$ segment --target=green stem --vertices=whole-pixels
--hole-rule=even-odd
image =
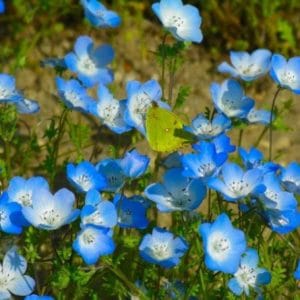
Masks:
[[[238,147],[241,147],[242,143],[243,136],[244,130],[242,129],[240,129],[239,134],[238,143]]]
[[[211,220],[211,213],[212,215],[211,210],[211,189],[208,189],[208,205],[207,212],[208,220]]]
[[[5,159],[6,173],[6,177],[8,181],[11,177],[11,150],[10,143],[6,141],[4,141],[4,151]]]
[[[258,138],[256,142],[255,141],[254,146],[255,148],[258,147],[262,139],[268,130],[268,128],[269,127],[265,126]]]
[[[272,155],[273,139],[273,120],[275,105],[277,97],[278,96],[280,91],[281,91],[281,87],[278,87],[278,88],[273,98],[272,102],[270,118],[269,131],[269,161],[273,160],[272,159]]]
[[[163,100],[164,99],[165,91],[165,76],[166,58],[166,53],[165,49],[166,41],[168,34],[169,33],[165,33],[162,39],[162,45],[161,43],[162,51],[162,63],[161,78],[162,96]]]

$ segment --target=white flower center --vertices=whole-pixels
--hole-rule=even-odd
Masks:
[[[76,92],[72,91],[67,91],[65,94],[65,98],[75,106],[80,106],[82,105],[82,101],[80,96]]]
[[[0,274],[0,290],[7,290],[7,288],[9,285],[9,283],[15,279],[13,275],[10,273],[3,273],[3,270]]]
[[[166,23],[166,27],[174,27],[179,28],[184,26],[185,22],[185,20],[181,17],[177,15],[171,15],[173,16],[169,16]]]
[[[155,243],[151,248],[151,255],[158,260],[164,260],[170,258],[172,255],[172,251],[170,245],[166,243]]]
[[[78,176],[75,180],[81,187],[84,191],[88,191],[92,187],[92,183],[90,178],[89,176],[85,174],[80,174],[82,175]]]
[[[89,245],[95,243],[96,238],[95,237],[89,230],[88,232],[84,232],[82,238],[82,239],[84,243]]]
[[[141,118],[144,119],[147,111],[151,104],[152,100],[147,94],[143,92],[144,93],[137,94],[135,97],[134,109],[133,110],[135,115],[140,115]]]
[[[93,74],[97,73],[97,67],[95,63],[88,57],[83,57],[85,58],[81,58],[78,63],[78,67],[81,72],[86,74],[89,75],[95,75]]]
[[[282,83],[288,85],[296,83],[297,80],[296,75],[296,74],[290,71],[285,71],[280,74],[280,78]]]
[[[271,200],[275,201],[276,202],[278,201],[278,197],[279,197],[278,193],[272,190],[268,189],[265,191],[265,196]]]
[[[58,224],[61,220],[61,216],[60,215],[57,211],[53,209],[48,209],[50,210],[45,210],[40,216],[41,220],[45,223],[44,224],[50,225],[54,225]]]
[[[214,259],[223,261],[227,256],[231,248],[231,244],[228,238],[224,237],[223,233],[219,232],[215,232],[209,237],[208,246],[208,252]]]
[[[0,99],[5,99],[11,96],[11,91],[5,88],[1,88],[0,86]]]
[[[259,65],[253,64],[255,63],[251,63],[245,66],[246,65],[244,65],[240,67],[242,75],[248,75],[253,76],[258,74],[261,73],[262,70]]]
[[[246,265],[241,265],[236,274],[235,275],[236,278],[241,286],[245,287],[250,285],[250,286],[254,287],[256,283],[257,275],[256,269]]]
[[[30,191],[20,191],[22,192],[18,193],[15,200],[20,204],[23,206],[32,206],[32,192]]]
[[[213,163],[209,162],[201,164],[198,168],[198,172],[200,177],[206,177],[212,175],[212,173],[213,173],[215,169],[215,165]]]
[[[243,195],[246,191],[247,188],[248,190],[249,184],[243,180],[238,180],[236,181],[232,181],[228,186],[231,191],[236,195],[239,196]]]
[[[94,212],[90,215],[84,218],[83,223],[85,224],[89,224],[100,225],[100,226],[104,224],[104,222],[103,217],[99,211],[96,211]]]

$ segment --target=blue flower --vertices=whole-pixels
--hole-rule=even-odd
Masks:
[[[23,299],[26,300],[53,300],[55,299],[51,296],[47,296],[47,295],[40,296],[35,294],[31,294],[33,295],[27,296]]]
[[[167,109],[171,108],[164,102],[160,101],[162,96],[162,92],[161,88],[159,84],[156,80],[150,80],[142,84],[137,81],[129,81],[126,86],[127,96],[127,108],[125,112],[125,120],[127,124],[135,128],[143,134],[145,135],[145,121],[147,110],[151,105],[154,101],[157,105]]]
[[[283,211],[281,210],[265,208],[261,213],[261,214],[266,221],[269,227],[274,231],[280,234],[286,234],[296,229],[300,226],[300,213],[297,209],[291,210],[287,210]]]
[[[28,179],[25,179],[21,177],[17,176],[18,177],[14,177],[10,180],[9,185],[7,189],[7,193],[10,200],[10,202],[15,202],[19,204],[23,207],[32,206],[33,197],[34,195],[38,195],[40,190],[43,189],[49,189],[49,186],[47,181],[45,178],[37,176],[38,177],[32,177]]]
[[[222,73],[229,73],[232,77],[239,78],[246,81],[251,81],[261,77],[270,71],[271,60],[272,54],[269,50],[265,49],[257,49],[250,54],[247,52],[230,51],[230,59],[233,67],[226,62],[221,63],[218,67],[218,71]]]
[[[112,192],[116,192],[120,190],[123,186],[125,184],[126,176],[123,171],[120,165],[119,164],[119,160],[115,159],[108,158],[101,161],[95,166],[97,170],[106,180],[107,185],[102,189],[103,191]]]
[[[87,161],[83,161],[76,166],[70,163],[67,166],[67,177],[69,181],[78,191],[83,192],[87,192],[92,189],[101,190],[107,186],[107,182],[104,176],[97,171],[93,164]]]
[[[256,250],[251,248],[248,248],[241,258],[240,262],[239,267],[233,278],[228,282],[228,286],[231,291],[235,294],[239,296],[244,292],[248,297],[250,288],[253,288],[256,292],[261,293],[260,286],[270,283],[271,279],[271,274],[267,270],[262,268],[258,268],[257,266],[259,259],[258,254]]]
[[[271,172],[264,175],[263,179],[263,183],[266,188],[264,192],[260,195],[260,199],[263,203],[266,208],[270,209],[274,209],[282,211],[289,210],[295,210],[297,207],[297,201],[293,194],[282,190],[279,178],[277,177],[275,173]]]
[[[85,16],[93,26],[100,28],[110,28],[108,27],[114,28],[119,26],[121,22],[121,19],[116,12],[108,10],[103,4],[96,0],[81,0],[80,2],[82,5],[84,9]]]
[[[159,18],[165,28],[178,40],[183,41],[187,41],[199,43],[202,41],[203,37],[202,33],[200,29],[202,19],[197,8],[191,5],[183,5],[182,0],[161,0],[161,1],[152,5],[152,8],[157,17]]]
[[[281,181],[283,185],[286,190],[292,193],[300,194],[300,166],[298,163],[294,162],[291,162],[287,167],[282,169],[281,177]]]
[[[178,211],[183,211],[185,210],[190,211],[196,209],[202,202],[206,195],[206,188],[202,181],[198,179],[193,179],[186,177],[182,175],[182,169],[178,168],[174,168],[166,171],[164,175],[163,182],[162,184],[158,183],[154,183],[150,185],[146,188],[144,192],[147,198],[148,198],[156,203],[158,210],[163,212]]]
[[[124,114],[126,107],[126,100],[116,100],[106,87],[104,85],[100,84],[98,88],[98,102],[91,106],[91,113],[100,118],[103,123],[113,131],[119,134],[121,134],[130,130],[131,130],[131,126],[127,125],[124,119]]]
[[[245,96],[243,89],[239,83],[234,80],[230,79],[225,81],[220,85],[216,83],[211,83],[211,95],[215,106],[218,112],[223,113],[229,118],[234,117],[241,118],[245,118],[254,105],[254,100]]]
[[[32,198],[32,205],[30,206],[23,207],[22,212],[27,221],[37,228],[48,230],[55,230],[63,226],[72,222],[77,218],[80,213],[79,209],[72,209],[75,202],[75,198],[74,194],[70,191],[66,189],[61,189],[52,195],[48,189],[40,189],[39,193],[35,193]]]
[[[91,87],[96,84],[102,83],[103,84],[110,84],[113,80],[113,75],[111,71],[106,66],[113,60],[114,56],[114,51],[110,45],[103,45],[94,49],[93,41],[90,37],[86,36],[81,36],[75,41],[74,52],[76,53],[71,52],[65,56],[65,62],[68,68],[73,72],[77,73],[79,80],[87,87]]]
[[[23,97],[20,92],[16,89],[15,79],[13,76],[6,74],[0,74],[0,103],[3,102],[16,102],[22,99],[23,99]]]
[[[14,202],[9,202],[9,198],[6,192],[3,192],[0,197],[0,231],[4,232],[8,234],[19,234],[22,232],[22,228],[20,224],[17,222],[15,222],[15,217],[20,215],[21,213],[21,206],[18,204]]]
[[[148,207],[144,198],[140,196],[135,196],[128,198],[120,194],[116,194],[113,201],[117,208],[118,214],[118,225],[122,228],[132,228],[143,229],[147,228],[149,222],[147,218],[146,212]]]
[[[123,171],[126,176],[133,179],[139,177],[145,173],[147,169],[150,162],[150,160],[148,156],[140,154],[139,152],[134,149],[130,151],[127,151],[124,157],[125,158],[123,158],[119,160],[119,164]]]
[[[224,152],[228,154],[234,152],[235,152],[236,148],[235,146],[230,144],[230,139],[227,135],[223,134],[220,135],[212,140],[212,142],[215,146],[216,152],[219,153]],[[196,151],[197,149],[198,143],[192,146]]]
[[[81,226],[83,227],[87,225],[92,225],[101,227],[110,228],[114,227],[117,223],[117,211],[115,205],[111,202],[106,200],[102,200],[100,194],[95,190],[90,190],[86,196],[86,201],[85,205],[81,211]]]
[[[263,159],[263,155],[262,152],[255,148],[254,147],[250,148],[249,152],[248,152],[244,149],[240,147],[238,150],[239,154],[242,159],[244,166],[248,169],[250,169],[258,167],[261,165]]]
[[[180,258],[184,255],[188,248],[188,246],[186,242],[183,238],[179,237],[174,238],[174,235],[170,232],[164,229],[157,227],[153,229],[152,234],[148,234],[144,236],[139,247],[141,257],[148,262],[159,265],[166,268],[170,268],[175,266],[180,262]]]
[[[294,277],[296,280],[300,280],[300,260],[298,260],[297,268],[296,269],[294,273]]]
[[[254,169],[243,171],[242,168],[235,164],[227,162],[223,166],[221,170],[221,175],[222,181],[220,178],[214,177],[208,180],[207,186],[221,193],[225,199],[225,200],[234,202],[245,197],[252,194],[261,193],[265,192],[265,186],[261,184],[262,179],[263,175],[262,171],[258,169]]]
[[[216,137],[224,132],[231,127],[231,121],[227,117],[222,114],[216,114],[212,120],[208,120],[203,114],[199,114],[195,119],[193,119],[191,126],[185,126],[185,130],[190,132],[195,135],[196,135],[199,140],[204,139],[211,139]]]
[[[267,125],[270,123],[271,117],[271,112],[267,110],[258,110],[254,108],[252,108],[249,112],[246,117],[246,120],[251,124],[260,124]]]
[[[204,251],[205,255],[205,263],[208,269],[215,271],[220,271],[226,273],[234,274],[238,269],[240,261],[241,256],[246,249],[246,242],[244,233],[240,230],[233,227],[228,216],[224,214],[219,215],[216,220],[212,223],[204,223],[200,225],[199,229],[199,233],[203,240]]]
[[[277,84],[283,88],[289,89],[296,94],[300,94],[300,57],[293,57],[287,61],[283,56],[278,54],[273,54],[272,60],[270,74],[272,78]]]
[[[82,258],[87,265],[91,265],[96,264],[100,257],[101,256],[108,255],[113,253],[115,249],[115,245],[113,239],[108,233],[110,229],[101,228],[90,225],[88,225],[81,230],[78,234],[73,244],[73,248]]]
[[[92,98],[88,95],[87,91],[78,81],[73,79],[69,80],[65,80],[59,77],[56,77],[56,84],[58,92],[59,95],[61,99],[68,108],[71,109],[77,110],[83,112],[88,112],[90,107],[94,102]]]
[[[23,114],[33,114],[39,112],[40,108],[39,104],[37,101],[24,98],[23,98],[13,104],[17,105],[16,106],[18,113]]]
[[[5,4],[4,0],[0,0],[0,14],[4,13],[5,11]]]
[[[201,178],[202,180],[206,180],[210,178],[216,174],[221,166],[222,166],[227,159],[227,153],[217,153],[215,147],[213,143],[204,142],[200,142],[196,148],[199,153],[191,153],[182,155],[182,163],[184,170],[182,175],[193,178]]]
[[[35,287],[35,283],[34,279],[27,275],[24,275],[26,271],[27,267],[27,263],[24,257],[19,255],[17,252],[16,247],[13,247],[7,251],[0,266],[1,271],[0,276],[0,299],[11,299],[11,294],[19,296],[26,296],[32,293]]]
[[[175,168],[182,168],[182,163],[181,161],[182,153],[177,152],[173,152],[166,157],[163,162],[164,167],[168,168],[166,169]]]

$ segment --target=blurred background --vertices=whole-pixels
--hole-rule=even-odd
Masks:
[[[17,76],[17,86],[24,91],[29,98],[38,100],[41,105],[41,112],[36,116],[22,117],[29,126],[33,125],[37,128],[44,128],[52,114],[60,111],[54,80],[56,75],[54,69],[41,67],[41,61],[46,58],[61,57],[72,50],[74,42],[79,35],[90,35],[96,44],[109,43],[115,48],[116,55],[113,65],[116,79],[111,88],[118,98],[124,98],[126,81],[134,79],[144,81],[154,78],[159,80],[160,68],[153,53],[162,39],[162,27],[151,10],[152,1],[120,0],[102,1],[107,7],[119,13],[122,18],[122,26],[116,29],[99,29],[91,27],[84,18],[82,6],[75,0],[50,1],[46,0],[7,0],[7,10],[0,18],[0,58],[1,72],[6,72]],[[197,6],[200,10],[203,19],[202,30],[205,38],[200,45],[192,45],[187,52],[186,61],[176,77],[176,86],[190,86],[190,94],[183,110],[191,119],[210,105],[209,87],[211,82],[224,80],[226,76],[218,74],[216,68],[224,60],[228,60],[229,50],[242,50],[251,51],[257,48],[266,48],[289,57],[299,55],[300,35],[300,0],[190,0],[185,2]],[[279,161],[283,163],[300,159],[300,136],[298,132],[300,125],[298,99],[289,92],[283,92],[277,104],[286,113],[280,121],[279,131],[275,133],[275,150]],[[254,98],[259,108],[270,108],[272,97],[277,87],[268,77],[247,86],[247,95]],[[243,145],[247,147],[253,144],[263,127],[256,125],[246,129]],[[266,138],[260,143],[260,149],[266,152],[268,143]],[[237,143],[237,132],[232,132],[233,143]]]

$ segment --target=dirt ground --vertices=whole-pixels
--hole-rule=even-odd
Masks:
[[[111,43],[116,52],[116,58],[113,67],[115,74],[115,81],[113,88],[117,97],[124,98],[126,81],[134,79],[144,81],[154,78],[159,79],[160,68],[155,62],[153,53],[160,40],[161,28],[156,24],[144,20],[137,25],[130,20],[125,19],[121,28],[114,30],[104,30],[94,29],[86,33],[84,28],[68,29],[59,34],[39,40],[32,50],[28,60],[29,64],[26,68],[17,71],[17,86],[24,90],[27,97],[38,100],[41,105],[41,112],[35,116],[24,117],[26,121],[42,128],[44,127],[51,114],[59,112],[60,107],[57,103],[57,94],[54,82],[55,74],[54,70],[40,67],[40,61],[45,58],[54,57],[61,57],[72,50],[73,44],[79,35],[88,34],[95,40],[96,44]],[[193,89],[183,111],[193,118],[196,114],[204,111],[205,106],[211,106],[209,90],[210,83],[214,81],[221,82],[226,77],[217,73],[216,69],[221,60],[215,59],[211,53],[201,45],[194,44],[187,53],[187,60],[182,69],[177,73],[176,80],[177,85],[189,85]],[[297,104],[300,99],[289,92],[283,92],[279,98],[277,103],[290,98],[294,98],[294,106],[291,113],[286,117],[287,123],[294,130],[287,132],[275,132],[274,137],[274,148],[276,152],[281,153],[278,158],[278,162],[285,164],[291,161],[300,160],[300,136],[298,132],[300,124],[299,112],[300,108]],[[255,85],[248,88],[247,95],[255,99],[258,107],[270,107],[276,87],[269,78],[258,81]],[[253,125],[245,131],[243,146],[250,147],[264,127]],[[268,144],[266,136],[260,144],[260,149],[266,153]],[[237,144],[237,132],[232,132],[233,142]],[[228,54],[224,53],[223,59],[228,59]],[[3,71],[7,71],[5,65]],[[23,38],[30,38],[29,35]],[[79,116],[74,112],[74,116]]]

